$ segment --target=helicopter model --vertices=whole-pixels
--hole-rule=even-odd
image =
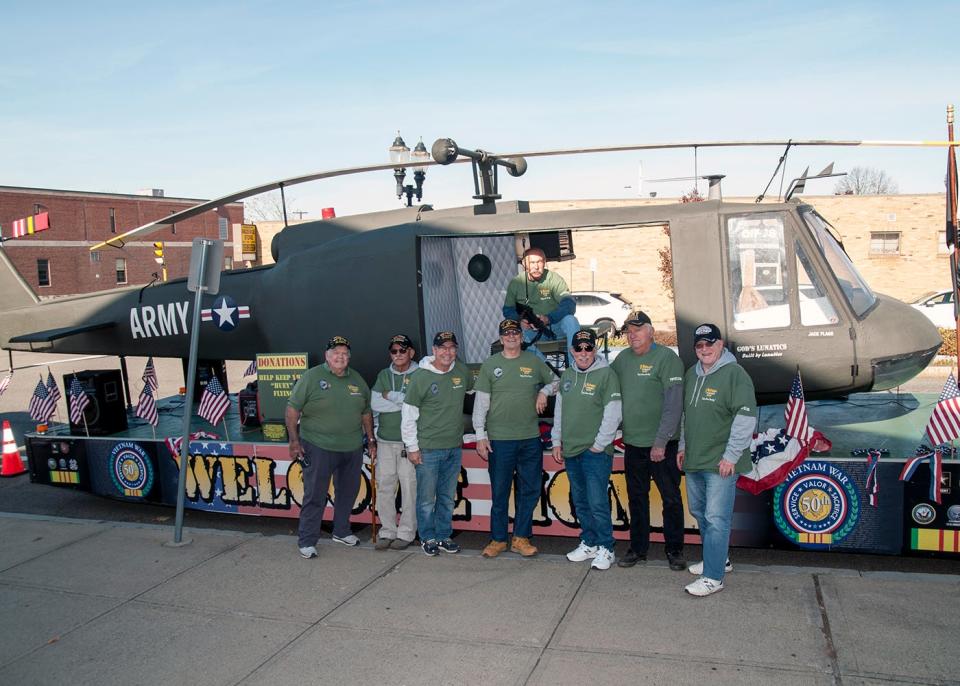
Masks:
[[[526,157],[629,149],[746,144],[741,142],[635,146],[497,155],[462,148],[448,138],[434,143],[432,164],[472,163],[479,204],[460,208],[434,209],[426,205],[286,226],[270,246],[276,264],[222,273],[218,296],[204,295],[200,342],[201,356],[208,359],[252,359],[259,353],[308,352],[312,364],[321,361],[326,340],[335,333],[349,336],[352,346],[351,366],[370,379],[384,364],[384,341],[399,331],[407,332],[422,355],[436,330],[455,331],[464,363],[479,365],[488,355],[501,315],[505,285],[518,273],[519,256],[529,247],[543,248],[549,262],[573,259],[579,232],[601,229],[632,235],[669,228],[678,347],[685,365],[694,364],[693,329],[706,320],[720,325],[727,345],[754,380],[759,403],[782,403],[798,366],[802,364],[806,396],[812,400],[896,387],[924,369],[942,344],[938,332],[919,311],[895,299],[874,293],[858,272],[824,218],[811,205],[789,197],[778,203],[735,203],[723,201],[718,182],[711,181],[711,198],[698,203],[581,209],[531,213],[525,201],[498,202],[497,175],[499,168],[516,177],[527,171]],[[0,324],[0,347],[10,350],[187,358],[193,297],[184,278],[146,287],[120,289],[37,304],[24,297],[7,299]],[[221,204],[304,181],[396,168],[389,164],[337,170],[279,181],[210,201],[112,238],[90,249],[156,230]],[[865,142],[790,141],[790,145],[861,144]]]

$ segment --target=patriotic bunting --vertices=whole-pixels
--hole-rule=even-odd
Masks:
[[[182,444],[182,436],[176,437],[169,437],[165,439],[165,443],[173,458],[179,458]],[[190,434],[190,441],[203,440],[217,440],[220,438],[215,434],[201,431]]]
[[[795,438],[788,436],[785,429],[772,428],[755,435],[751,443],[752,470],[737,477],[737,487],[755,495],[778,485],[784,481],[789,473],[804,461],[812,450],[819,452],[827,451],[832,447],[832,443],[818,431],[812,429],[808,430],[807,440],[802,442]]]
[[[919,454],[907,460],[899,477],[899,481],[910,481],[920,464],[927,463],[930,469],[930,484],[929,499],[941,505],[940,485],[942,481],[942,463],[943,459],[941,450],[927,451],[925,447],[918,450]]]

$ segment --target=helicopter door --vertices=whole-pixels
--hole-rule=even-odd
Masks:
[[[765,388],[778,389],[774,395],[786,396],[798,366],[807,385],[823,389],[842,389],[852,386],[851,366],[854,360],[854,347],[845,322],[808,253],[794,236],[794,228],[786,219],[786,213],[772,212],[727,217],[728,279],[731,320],[727,328],[731,350],[752,377],[765,379]]]

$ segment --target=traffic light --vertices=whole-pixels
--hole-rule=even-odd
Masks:
[[[154,253],[155,257],[155,261],[159,264],[164,264],[164,244],[161,240],[153,243]]]

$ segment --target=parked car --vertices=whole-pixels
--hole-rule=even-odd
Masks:
[[[632,304],[620,294],[601,291],[583,291],[570,293],[577,303],[576,316],[581,325],[594,325],[606,322],[611,324],[618,331],[622,329],[626,320],[632,309]]]
[[[953,291],[942,291],[931,295],[925,295],[911,305],[920,311],[939,328],[953,329],[956,325],[954,318]]]

